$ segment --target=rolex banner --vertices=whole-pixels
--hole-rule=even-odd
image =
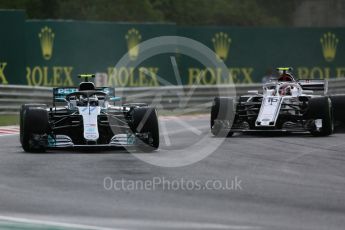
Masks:
[[[129,86],[133,87],[142,86],[160,86],[157,75],[168,79],[173,77],[172,71],[169,65],[169,55],[165,54],[160,54],[137,63],[140,55],[140,42],[154,37],[175,34],[175,27],[172,25],[136,25],[109,23],[87,22],[38,21],[27,21],[26,26],[26,73],[25,78],[28,85],[63,86],[72,86],[78,84],[77,75],[83,73],[102,73],[105,79],[104,84],[122,87]],[[117,62],[128,52],[130,61],[127,66],[116,66]],[[141,68],[147,69],[149,73],[144,73]]]
[[[78,84],[77,75],[81,73],[97,73],[99,84],[120,87],[154,87],[162,85],[171,85],[182,84],[187,85],[200,84],[204,85],[236,83],[241,84],[248,84],[262,81],[272,74],[276,66],[292,66],[297,78],[310,79],[345,78],[345,29],[341,28],[250,28],[228,27],[182,27],[171,24],[134,24],[107,22],[91,22],[52,20],[25,20],[24,11],[0,11],[0,21],[2,32],[0,39],[0,84],[22,84],[36,86],[73,86]],[[223,69],[216,66],[224,61],[228,71],[225,77],[223,73]],[[213,64],[204,62],[205,58],[214,60]],[[206,47],[210,52],[200,52]],[[177,40],[175,36],[181,37],[185,40]]]
[[[0,84],[28,84],[24,77],[25,75],[25,11],[4,11],[0,10],[0,27],[1,31],[0,36]]]
[[[209,47],[215,52],[217,57],[223,61],[227,66],[229,70],[229,77],[217,83],[226,83],[231,80],[236,83],[241,83],[248,84],[262,81],[274,73],[276,67],[283,66],[293,67],[295,75],[300,79],[324,79],[345,77],[345,29],[337,28],[242,28],[220,27],[205,27],[203,28],[189,27],[178,28],[178,35],[190,38],[197,40]],[[186,71],[185,78],[186,84],[193,84],[198,81],[201,84],[214,84],[217,80],[220,74],[217,69],[211,68],[194,66],[187,62],[182,62]]]

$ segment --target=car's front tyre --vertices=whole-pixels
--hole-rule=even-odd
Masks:
[[[150,107],[138,107],[133,110],[133,124],[132,128],[134,132],[138,134],[143,136],[139,141],[138,146],[139,150],[146,152],[150,152],[155,150],[158,149],[159,145],[159,128],[157,114],[155,109]]]
[[[23,107],[21,112],[20,123],[21,121],[20,129],[21,141],[22,147],[25,152],[45,152],[45,150],[47,143],[46,137],[49,126],[48,113],[46,109],[42,107],[29,106],[27,107]]]
[[[331,101],[329,97],[316,97],[314,98],[310,98],[308,106],[308,111],[309,117],[310,117],[315,120],[320,119],[321,119],[322,123],[322,127],[318,130],[315,124],[313,128],[310,132],[314,136],[328,136],[332,134],[334,130],[333,110]]]
[[[218,136],[229,137],[233,135],[233,132],[230,132],[230,127],[226,127],[221,123],[224,122],[228,122],[230,126],[231,125],[234,115],[235,111],[234,110],[234,100],[231,98],[224,98],[216,97],[213,102],[211,109],[210,124],[211,132],[214,136]]]

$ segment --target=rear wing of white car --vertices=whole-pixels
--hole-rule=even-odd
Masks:
[[[328,82],[327,80],[323,80],[305,79],[300,79],[302,80],[298,80],[298,82],[304,91],[305,90],[309,90],[316,91],[320,92],[320,91],[324,93],[325,94],[327,94],[328,90]]]

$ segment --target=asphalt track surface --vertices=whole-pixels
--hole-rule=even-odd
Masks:
[[[54,151],[43,154],[30,154],[22,152],[17,135],[0,136],[0,229],[16,223],[18,228],[44,229],[48,226],[65,229],[179,229],[308,229],[312,230],[323,229],[345,229],[345,133],[337,133],[329,137],[317,138],[304,134],[274,136],[250,135],[238,135],[226,139],[216,151],[206,158],[189,166],[174,168],[159,167],[149,164],[122,150],[95,153],[66,151]],[[189,189],[163,189],[162,184],[151,190],[142,190],[118,191],[104,188],[104,181],[106,177],[129,180],[151,180],[156,177],[180,180],[205,181],[215,179],[223,181],[236,178],[241,182],[239,189],[209,189],[203,190]],[[170,144],[176,148],[187,146],[196,141],[199,134],[179,126],[174,120],[166,120],[166,129],[170,131]],[[188,120],[188,124],[201,131],[203,135],[213,138],[209,132],[207,116]],[[167,141],[161,136],[162,149]]]

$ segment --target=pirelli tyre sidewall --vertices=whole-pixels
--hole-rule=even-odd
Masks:
[[[20,119],[19,123],[20,129],[20,142],[22,145],[23,137],[23,125],[24,121],[23,116],[25,110],[30,107],[40,107],[44,108],[48,107],[44,104],[25,104],[21,106],[20,111]]]
[[[229,130],[224,128],[223,126],[216,122],[216,120],[223,121],[229,121],[231,125],[232,124],[234,116],[235,116],[235,103],[234,98],[218,97],[216,97],[213,102],[211,109],[211,114],[210,123],[211,133],[215,136],[232,136],[233,132],[229,132]]]
[[[344,94],[342,95],[336,95],[330,96],[331,101],[332,103],[334,119],[336,121],[343,122],[344,124],[345,120],[345,96]]]
[[[332,103],[330,98],[326,96],[321,96],[323,97],[318,97],[310,98],[308,104],[308,108],[307,117],[310,119],[322,119],[322,127],[320,131],[312,130],[311,129],[311,134],[315,136],[327,136],[332,134],[334,129],[333,116],[333,112]]]
[[[133,132],[138,133],[148,133],[149,135],[149,139],[151,140],[145,139],[143,139],[139,140],[138,147],[141,150],[145,152],[149,152],[158,149],[159,145],[159,126],[158,121],[157,114],[155,109],[151,107],[138,107],[133,109],[133,122],[132,126]]]
[[[28,106],[23,108],[21,112],[21,125],[20,130],[22,142],[22,146],[25,152],[45,152],[45,146],[44,141],[40,141],[34,140],[34,135],[44,136],[49,129],[49,121],[48,114],[47,110],[43,107]]]

